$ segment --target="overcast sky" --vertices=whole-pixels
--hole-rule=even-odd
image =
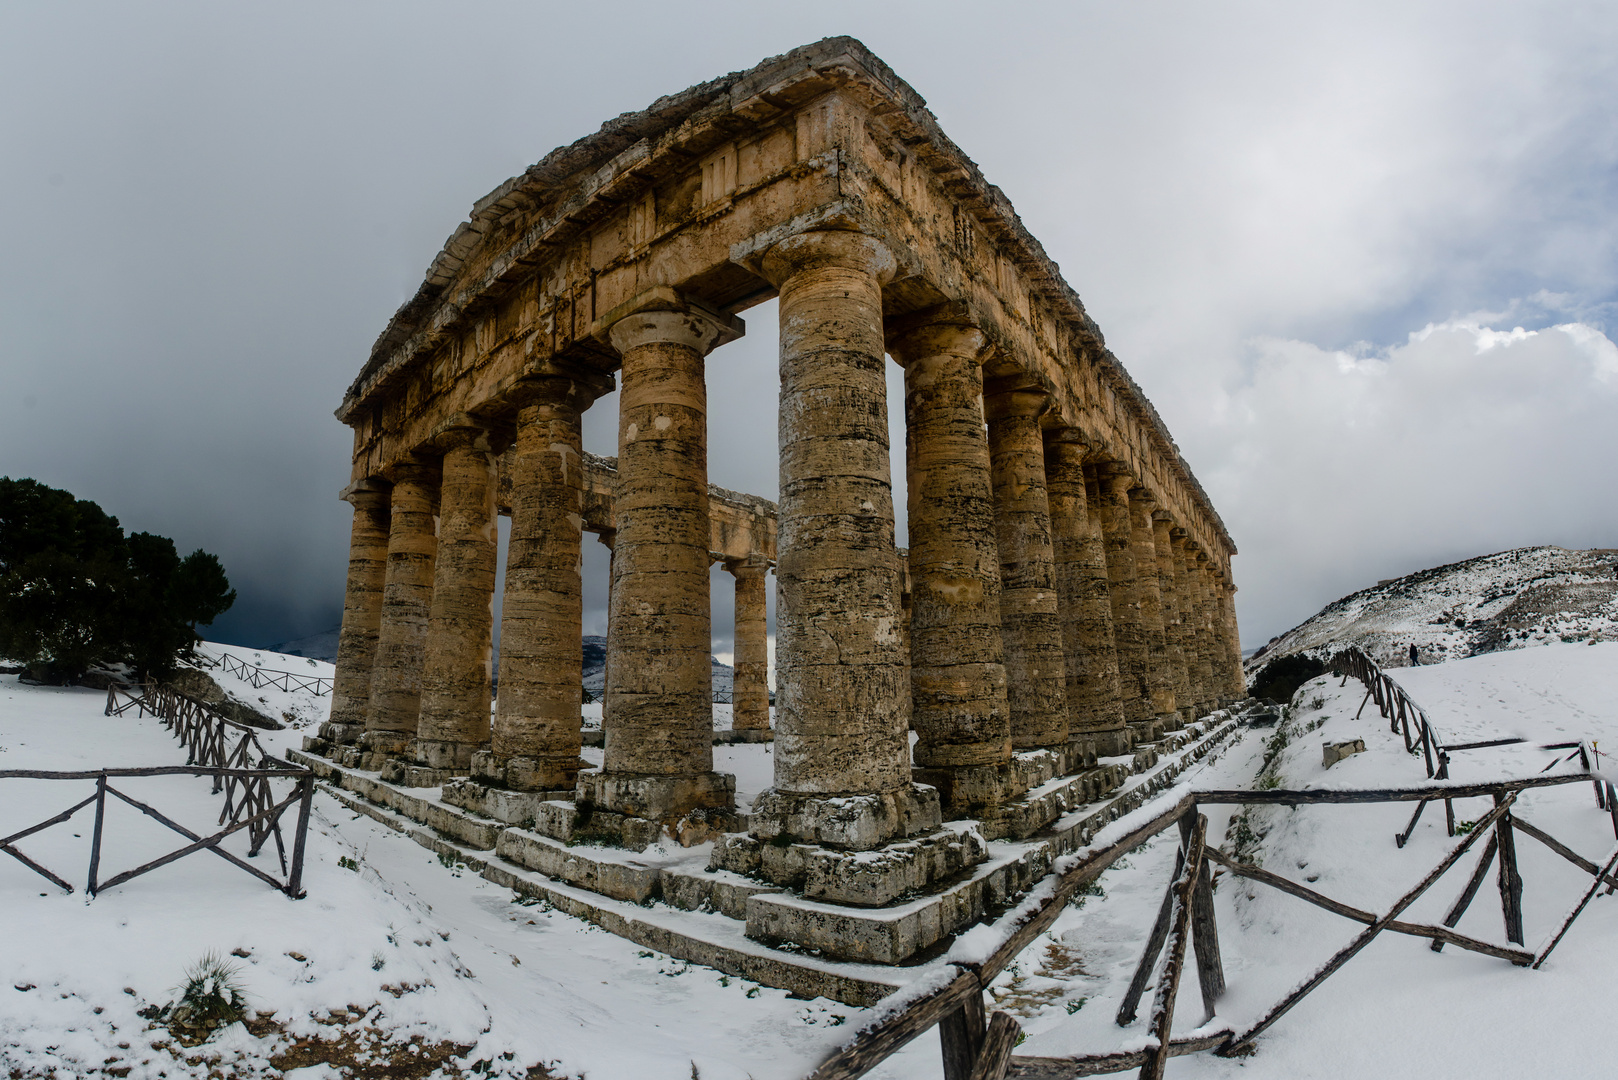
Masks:
[[[947,132],[1011,198],[1167,422],[1235,538],[1243,642],[1256,646],[1354,588],[1437,563],[1518,545],[1618,546],[1618,255],[1614,208],[1618,185],[1618,10],[1609,3],[1096,4],[416,4],[10,3],[0,7],[0,475],[29,476],[98,502],[125,525],[219,553],[241,597],[211,636],[262,645],[331,628],[339,622],[350,513],[335,497],[347,479],[350,433],[331,416],[374,339],[476,199],[548,152],[655,98],[830,34],[857,35],[925,97]],[[710,358],[711,480],[774,497],[774,304],[745,312],[750,335]],[[605,550],[587,543],[587,630],[603,627]],[[587,449],[614,453],[615,397],[587,416]],[[716,580],[715,649],[730,650],[729,585]]]

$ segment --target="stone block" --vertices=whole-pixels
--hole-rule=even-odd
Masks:
[[[803,893],[807,899],[864,907],[884,907],[904,896],[929,892],[984,860],[986,853],[985,842],[975,829],[943,830],[932,835],[894,843],[877,850],[852,852],[816,847],[808,857]]]
[[[713,772],[686,775],[666,776],[590,771],[579,775],[578,800],[619,814],[672,823],[696,808],[734,808],[735,776]]]
[[[574,792],[513,791],[483,783],[471,778],[462,777],[450,780],[443,785],[441,796],[443,801],[509,824],[531,827],[540,812],[540,807],[548,801],[571,799]]]
[[[755,799],[750,817],[750,832],[756,839],[771,841],[781,838],[855,851],[874,849],[894,837],[912,836],[937,829],[942,824],[942,809],[937,789],[915,782],[892,792],[841,796],[782,793],[771,787]]]
[[[528,869],[609,897],[639,903],[646,903],[657,896],[659,884],[658,868],[623,857],[623,853],[601,848],[569,847],[548,837],[517,828],[507,828],[500,833],[495,850],[499,856]]]
[[[363,725],[326,721],[321,724],[318,730],[318,737],[331,743],[341,745],[353,745],[358,743],[365,732]]]
[[[332,743],[326,739],[317,737],[304,736],[302,748],[305,752],[325,757],[333,748]]]
[[[711,910],[738,920],[746,920],[746,900],[755,895],[780,892],[780,887],[758,882],[724,870],[686,871],[665,869],[660,880],[663,900],[671,906],[683,910]]]
[[[1366,748],[1363,738],[1340,742],[1323,744],[1323,767],[1328,768],[1336,763],[1353,755],[1365,752]]]

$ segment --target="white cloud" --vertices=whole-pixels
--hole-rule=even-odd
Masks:
[[[1449,560],[1521,545],[1611,546],[1618,542],[1618,470],[1612,469],[1614,433],[1618,433],[1618,347],[1597,328],[1574,322],[1536,330],[1498,329],[1468,319],[1424,326],[1401,345],[1361,354],[1289,339],[1255,338],[1247,342],[1246,377],[1231,384],[1194,422],[1197,443],[1216,452],[1198,470],[1242,548],[1237,570],[1245,640],[1253,644],[1300,621],[1334,598],[1374,581]]]

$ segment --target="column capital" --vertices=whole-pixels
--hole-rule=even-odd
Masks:
[[[1188,530],[1176,525],[1171,525],[1170,534],[1171,540],[1178,544],[1187,545],[1190,543]]]
[[[606,373],[579,367],[553,367],[548,365],[543,369],[531,372],[516,380],[501,396],[505,406],[520,411],[537,405],[568,406],[581,413],[597,400],[616,389],[615,379]]]
[[[915,360],[935,355],[948,355],[971,359],[981,365],[993,352],[992,346],[964,301],[951,301],[922,310],[885,320],[884,335],[887,350],[901,366],[906,366]]]
[[[441,463],[436,456],[424,456],[418,453],[412,453],[382,468],[380,475],[395,486],[401,482],[413,482],[419,484],[437,484],[441,474]]]
[[[488,453],[500,453],[509,442],[512,434],[509,424],[462,412],[454,414],[441,423],[425,445],[424,450],[439,455],[458,449],[472,448]]]
[[[357,509],[371,509],[384,508],[388,505],[391,494],[392,483],[378,477],[369,477],[354,482],[339,493],[339,500],[348,502]]]
[[[614,308],[596,320],[590,334],[598,340],[610,343],[620,354],[649,343],[667,343],[683,345],[704,356],[719,346],[742,337],[746,326],[740,318],[728,315],[668,286],[654,286]]]
[[[789,236],[770,247],[760,261],[760,273],[778,288],[794,275],[811,269],[836,268],[861,271],[884,283],[892,279],[897,269],[897,261],[893,253],[882,240],[864,233],[840,230],[810,230]]]
[[[1016,383],[1006,380],[994,380],[986,383],[984,393],[985,417],[989,420],[998,420],[1012,418],[1038,418],[1050,408],[1053,400],[1051,394],[1042,387]]]

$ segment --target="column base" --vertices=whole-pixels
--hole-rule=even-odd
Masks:
[[[669,776],[591,771],[579,774],[576,799],[581,813],[593,818],[603,813],[641,820],[666,829],[669,835],[684,846],[706,842],[725,832],[743,829],[743,820],[734,810],[735,777],[717,772]]]
[[[524,755],[500,759],[491,750],[481,749],[472,754],[469,770],[471,776],[489,785],[519,792],[543,792],[568,791],[570,799],[581,769],[591,767],[576,755],[557,758],[538,758]]]
[[[1102,730],[1073,732],[1072,741],[1083,745],[1098,758],[1122,756],[1132,753],[1136,742],[1152,740],[1140,738],[1141,733],[1132,724],[1120,727]]]
[[[545,813],[544,804],[548,802],[571,802],[575,794],[574,790],[545,790],[514,791],[480,782],[476,779],[461,776],[443,783],[441,797],[444,802],[511,825],[533,829]]]
[[[318,730],[318,738],[332,745],[354,745],[359,743],[366,730],[363,724],[352,724],[328,721],[322,723]]]
[[[457,775],[466,775],[470,773],[473,755],[480,749],[480,745],[444,740],[419,739],[412,739],[407,749],[407,755],[415,765],[430,769],[443,771]]]
[[[861,907],[882,907],[908,895],[932,892],[987,859],[986,843],[975,828],[941,828],[926,835],[891,842],[876,852],[857,852],[811,844],[759,840],[744,834],[727,834],[717,839],[709,865],[710,871],[727,870],[799,890],[805,900]]]
[[[960,766],[913,769],[912,774],[916,782],[937,787],[946,821],[974,817],[992,816],[996,807],[1015,799],[1040,781],[1031,777],[1020,761],[1039,751],[1026,751],[1020,756],[1013,756],[1012,760],[998,765]]]
[[[801,842],[854,851],[870,851],[893,839],[913,836],[935,830],[943,823],[938,790],[918,782],[891,792],[844,795],[782,792],[770,787],[755,799],[750,817],[749,835],[758,841],[779,845]]]

